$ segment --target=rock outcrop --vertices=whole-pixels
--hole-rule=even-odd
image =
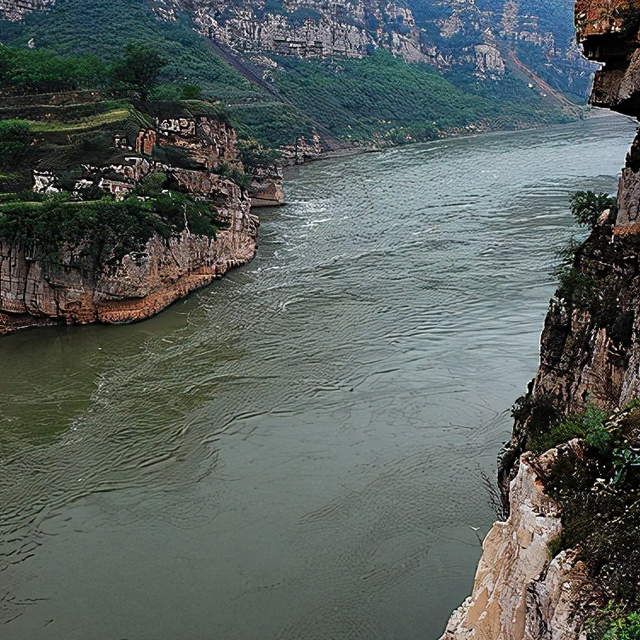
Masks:
[[[197,23],[203,34],[242,52],[268,52],[305,58],[320,58],[330,56],[363,57],[372,50],[382,46],[409,62],[428,62],[431,58],[421,46],[419,33],[411,10],[400,3],[375,0],[349,0],[339,3],[328,3],[322,0],[290,0],[283,2],[280,8],[269,8],[262,3],[229,2],[222,9],[220,3],[209,0],[196,0],[187,4],[194,9]],[[186,2],[176,2],[180,8],[185,8]]]
[[[551,561],[548,544],[561,533],[561,524],[558,505],[544,493],[544,488],[526,455],[518,463],[518,471],[510,486],[510,514],[506,522],[495,522],[483,544],[483,554],[476,573],[473,593],[451,617],[442,640],[558,640],[576,636],[582,620],[580,613],[581,596],[590,593],[588,578],[584,564],[577,559],[576,553],[563,551]],[[556,453],[553,449],[536,464],[551,464]]]
[[[120,153],[119,161],[106,165],[84,165],[72,191],[81,196],[86,190],[99,189],[118,198],[126,197],[149,174],[161,172],[175,189],[196,199],[215,203],[219,229],[214,238],[192,232],[187,223],[181,232],[168,237],[153,233],[141,249],[123,256],[105,256],[91,268],[79,267],[82,245],[61,247],[58,263],[54,266],[42,264],[37,257],[37,248],[26,242],[0,241],[0,335],[27,327],[53,324],[122,323],[144,319],[158,312],[181,297],[223,275],[229,268],[248,262],[255,254],[258,220],[252,213],[249,192],[224,174],[235,161],[235,132],[223,119],[206,113],[156,117],[156,127],[140,129],[134,141],[123,135],[114,137],[114,146]],[[62,176],[52,172],[36,173],[33,190],[54,193],[62,190]]]
[[[39,10],[45,10],[54,5],[56,0],[0,0],[0,18],[13,21],[21,19],[28,12]]]
[[[33,260],[28,247],[0,242],[0,335],[27,327],[57,324],[128,323],[150,317],[190,292],[206,285],[225,274],[230,268],[246,263],[254,257],[257,220],[249,211],[249,198],[234,185],[230,190],[229,204],[220,215],[227,225],[214,239],[193,234],[187,229],[178,236],[167,239],[156,235],[150,238],[142,251],[126,255],[116,265],[88,271],[75,268],[70,249],[63,255],[60,268],[52,270]]]
[[[567,276],[550,305],[541,339],[540,367],[526,394],[516,405],[516,419],[512,437],[500,456],[499,479],[510,514],[507,522],[496,522],[486,539],[472,595],[452,617],[442,639],[524,640],[550,639],[576,640],[583,637],[584,620],[596,590],[586,566],[577,560],[576,551],[564,551],[552,560],[542,547],[561,530],[560,509],[544,497],[544,486],[527,464],[530,441],[541,429],[550,412],[560,416],[571,414],[592,403],[611,413],[640,397],[640,265],[638,240],[640,232],[640,138],[636,137],[628,153],[617,193],[617,207],[604,213],[588,240],[577,251]],[[576,4],[576,34],[587,58],[605,64],[595,75],[591,103],[639,118],[640,114],[640,13],[631,0],[578,0]],[[552,449],[541,460],[554,455]]]

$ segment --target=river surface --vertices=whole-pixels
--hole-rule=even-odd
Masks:
[[[577,189],[613,190],[635,127],[630,120],[603,115],[583,122],[541,130],[448,140],[315,164],[291,172],[287,183],[288,207],[262,213],[259,254],[254,261],[147,322],[129,326],[32,330],[0,340],[0,633],[2,640],[434,640],[451,612],[470,591],[482,537],[493,519],[480,471],[492,472],[498,448],[510,431],[509,408],[536,370],[539,333],[553,284],[550,272],[557,251],[574,231],[566,195]]]

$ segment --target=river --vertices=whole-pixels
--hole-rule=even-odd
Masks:
[[[5,640],[373,640],[434,640],[453,609],[469,594],[483,536],[493,519],[480,469],[492,474],[498,449],[510,432],[509,408],[536,370],[539,333],[554,281],[550,273],[558,250],[576,230],[568,209],[568,194],[577,189],[615,190],[618,172],[636,127],[629,119],[603,115],[578,123],[537,130],[453,139],[313,164],[291,171],[287,183],[288,206],[263,212],[257,259],[152,319],[132,326],[35,329],[0,339],[0,636]]]

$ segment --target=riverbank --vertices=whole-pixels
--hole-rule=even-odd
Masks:
[[[0,561],[7,594],[0,609],[6,640],[56,640],[90,627],[92,638],[134,637],[146,640],[204,637],[214,627],[231,640],[251,638],[353,638],[353,628],[372,638],[436,639],[450,613],[468,594],[481,550],[472,526],[484,534],[494,520],[477,467],[492,473],[496,452],[511,430],[508,410],[536,367],[540,322],[555,284],[547,270],[556,262],[555,253],[573,232],[566,197],[578,184],[598,190],[615,188],[617,162],[635,128],[625,119],[612,118],[602,127],[593,119],[552,129],[451,139],[300,167],[289,177],[288,207],[262,211],[258,253],[252,262],[141,324],[40,328],[1,339],[0,358],[12,366],[0,368]]]

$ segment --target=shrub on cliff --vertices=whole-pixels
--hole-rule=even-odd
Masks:
[[[604,636],[604,640],[640,640],[640,613],[634,612],[621,619],[613,621],[609,629]]]
[[[616,198],[602,192],[598,193],[590,191],[577,191],[570,196],[571,210],[572,214],[578,223],[591,229],[595,228],[600,217],[605,210],[613,208],[616,203]]]
[[[10,120],[0,120],[0,169],[12,170],[17,165],[24,161],[29,151],[32,140],[32,136],[29,123],[21,120],[12,119]]]
[[[640,432],[640,408],[636,402],[605,420],[603,411],[592,406],[577,414],[565,418],[552,428],[545,441],[540,440],[538,450],[578,436],[582,441],[582,447],[559,447],[556,461],[551,470],[538,470],[545,483],[545,492],[558,502],[561,508],[563,527],[560,540],[553,543],[555,553],[563,548],[577,549],[588,569],[596,587],[603,596],[623,607],[625,611],[635,611],[640,605],[640,548],[637,541],[640,537],[640,452],[638,439]],[[617,640],[628,636],[605,635],[610,623],[598,626],[599,632],[590,634],[590,638]]]
[[[150,91],[157,85],[159,74],[162,68],[166,66],[167,62],[155,48],[144,42],[129,42],[126,47],[122,58],[115,63],[112,72],[115,81],[135,90],[144,102],[147,98]]]

